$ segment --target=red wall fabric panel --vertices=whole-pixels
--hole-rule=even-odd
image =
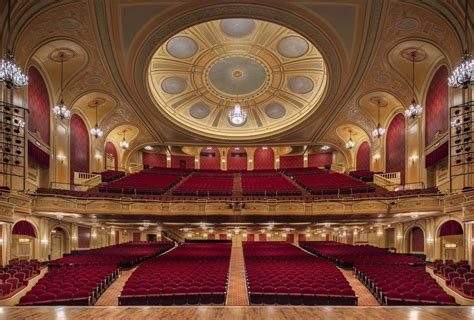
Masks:
[[[370,170],[370,157],[371,159],[370,152],[370,146],[368,141],[364,141],[359,147],[357,154],[356,163],[357,170]]]
[[[401,172],[401,183],[404,184],[405,178],[405,118],[403,114],[399,113],[392,120],[387,130],[386,145],[386,173],[395,172]]]
[[[437,71],[433,77],[427,92],[425,110],[425,142],[427,146],[434,142],[438,132],[443,133],[448,130],[448,87],[447,83],[448,73],[446,66],[441,66]]]
[[[215,240],[215,234],[213,234],[209,233],[208,236],[208,240]]]
[[[245,149],[241,148],[237,149],[236,148],[232,148],[228,150],[227,157],[227,170],[247,170],[247,155]],[[233,157],[232,155],[233,153],[241,155],[245,155],[246,156]]]
[[[36,238],[36,232],[34,226],[29,222],[25,220],[21,220],[16,223],[13,227],[12,232],[13,235],[21,235],[28,236]]]
[[[219,234],[219,240],[227,240],[227,234]]]
[[[251,242],[255,241],[255,235],[253,234],[248,234],[247,237],[247,241],[253,241]]]
[[[301,154],[301,156],[281,156],[280,159],[280,167],[281,169],[292,168],[303,168],[304,166],[304,158]]]
[[[305,241],[306,241],[306,234],[298,234],[298,242]]]
[[[82,248],[80,249],[86,248],[90,248],[91,230],[89,227],[78,226],[78,248]]]
[[[115,244],[119,244],[120,242],[120,233],[119,231],[115,231]]]
[[[287,234],[286,241],[289,243],[293,243],[294,241],[294,234]]]
[[[215,153],[215,157],[205,156],[200,156],[200,169],[203,170],[220,170],[220,163],[221,159],[219,150],[214,147],[210,149],[204,148],[200,151],[203,152],[213,152]]]
[[[114,169],[117,170],[118,170],[118,154],[115,146],[112,142],[108,141],[107,141],[105,145],[105,153],[108,154],[112,155],[114,158]]]
[[[439,161],[443,159],[448,156],[449,152],[449,146],[448,141],[447,141],[434,150],[425,157],[425,167],[427,168],[435,164]]]
[[[332,153],[330,152],[326,152],[328,153],[324,153],[310,154],[308,156],[308,167],[323,167],[327,165],[331,166],[332,162]]]
[[[447,221],[441,226],[440,231],[440,236],[460,235],[464,234],[463,233],[463,231],[462,227],[457,221],[453,220],[448,220],[450,221]]]
[[[42,76],[36,68],[32,66],[28,71],[29,82],[28,85],[28,106],[29,110],[28,119],[28,129],[32,132],[38,131],[41,138],[48,146],[50,143],[50,114],[51,106],[47,88]]]
[[[269,147],[266,149],[262,148],[264,147],[259,147],[255,150],[254,154],[254,158],[253,160],[254,166],[254,170],[276,169],[275,168],[274,157],[274,153],[273,149]]]
[[[140,241],[141,237],[141,236],[140,232],[133,232],[133,242],[137,242]]]
[[[34,143],[32,141],[28,141],[28,156],[30,156],[35,159],[38,164],[46,168],[49,168],[49,154],[45,152],[39,147]]]
[[[267,237],[265,233],[261,234],[259,234],[259,241],[263,242],[267,241]]]
[[[165,168],[166,166],[166,155],[162,154],[154,153],[143,152],[142,155],[142,161],[144,166],[153,167],[160,167]]]
[[[184,168],[187,169],[194,169],[195,167],[195,158],[192,156],[173,156],[172,154],[171,159],[171,167],[174,168],[181,168],[181,163],[182,161],[185,165]]]
[[[76,114],[71,116],[70,153],[70,174],[71,184],[74,180],[74,172],[89,172],[89,149],[89,133],[86,126],[84,122],[80,116]]]
[[[410,232],[411,250],[411,251],[418,252],[424,252],[424,234],[422,229],[418,227],[414,227]]]

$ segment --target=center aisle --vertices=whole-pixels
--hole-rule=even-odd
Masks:
[[[245,306],[249,305],[245,273],[245,266],[243,252],[242,247],[232,247],[231,257],[230,262],[230,272],[227,293],[227,297],[226,306]]]
[[[95,303],[95,306],[118,306],[118,297],[127,280],[137,268],[137,267],[128,270],[122,271],[120,277],[111,284]]]
[[[340,268],[340,270],[348,281],[358,297],[358,306],[379,306],[380,304],[366,286],[361,283],[355,276],[351,270],[347,270]]]

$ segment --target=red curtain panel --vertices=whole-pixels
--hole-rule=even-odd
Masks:
[[[399,113],[392,120],[387,130],[386,145],[386,172],[401,172],[401,183],[403,184],[405,180],[405,118],[403,114]]]
[[[463,230],[462,227],[457,221],[453,220],[449,220],[442,225],[440,229],[440,236],[461,235],[463,234]]]
[[[113,156],[114,158],[114,170],[118,170],[118,153],[115,146],[112,142],[108,141],[107,141],[105,145],[105,153],[106,155],[109,154]]]
[[[447,83],[448,73],[446,66],[441,66],[437,71],[433,77],[427,92],[425,107],[425,142],[427,146],[434,142],[438,132],[442,134],[448,130],[448,87]]]
[[[32,132],[38,132],[42,140],[48,145],[50,144],[50,121],[51,105],[46,85],[40,72],[33,66],[31,66],[28,71],[29,82],[28,83],[28,106],[29,110],[28,117],[28,129]]]
[[[412,251],[419,252],[423,252],[424,250],[424,234],[422,229],[418,227],[414,227],[410,232],[411,236],[411,247]]]
[[[370,152],[370,144],[366,141],[364,141],[360,146],[358,150],[357,155],[356,162],[357,170],[370,170],[370,157],[371,159]]]
[[[80,116],[74,113],[71,118],[71,124],[70,128],[71,132],[70,137],[70,174],[71,184],[74,180],[74,172],[89,172],[89,133],[86,126],[84,122]]]
[[[24,220],[20,221],[19,221],[13,226],[12,233],[14,235],[21,235],[28,236],[36,238],[36,234],[34,226],[29,222]]]
[[[141,236],[140,232],[133,232],[133,241],[135,242],[139,242],[141,238]]]

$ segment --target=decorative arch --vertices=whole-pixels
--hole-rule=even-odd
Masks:
[[[14,224],[12,231],[12,235],[20,235],[27,236],[35,238],[37,238],[38,234],[37,230],[33,224],[26,220],[20,220]]]
[[[28,116],[28,130],[33,133],[37,133],[41,139],[46,145],[50,145],[50,132],[51,128],[50,123],[50,106],[51,104],[48,89],[43,77],[38,69],[34,66],[30,66],[28,70],[29,83],[28,88],[28,107],[29,111]]]
[[[114,161],[114,170],[118,170],[118,162],[119,164],[118,154],[117,150],[115,146],[111,141],[107,141],[105,145],[105,155],[104,159],[107,159],[107,155],[111,155],[113,157]],[[107,166],[107,160],[105,161],[106,165],[106,169],[110,169]]]
[[[424,252],[425,247],[424,249],[425,234],[423,229],[419,226],[414,226],[407,231],[408,247],[408,252]]]
[[[254,153],[254,157],[253,161],[254,165],[254,170],[263,170],[274,169],[275,167],[275,157],[274,150],[270,147],[257,147]]]
[[[220,164],[221,158],[219,149],[215,147],[209,147],[205,148],[202,148],[200,152],[200,169],[203,170],[220,170]]]
[[[368,141],[363,141],[360,145],[357,152],[356,159],[356,166],[357,170],[370,170],[371,149]]]
[[[425,112],[425,145],[427,146],[436,141],[439,136],[448,130],[448,87],[447,82],[448,74],[448,70],[446,66],[442,65],[438,69],[432,78],[426,94]]]
[[[448,220],[441,224],[438,230],[438,235],[439,237],[455,235],[463,235],[464,231],[461,223],[455,220]]]
[[[227,170],[247,170],[247,159],[248,159],[246,150],[243,148],[236,147],[234,148],[230,148],[227,153]]]
[[[397,113],[391,121],[388,127],[386,137],[386,172],[400,172],[401,178],[401,183],[404,184],[405,180],[405,147],[405,118],[403,114]]]
[[[70,131],[70,179],[72,184],[74,181],[74,172],[89,172],[90,164],[89,166],[90,156],[90,148],[89,133],[86,125],[84,121],[81,116],[77,114],[73,114],[71,118]]]

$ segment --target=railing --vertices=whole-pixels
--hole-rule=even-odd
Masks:
[[[425,189],[424,182],[411,182],[413,183],[399,184],[393,184],[385,185],[384,187],[392,191],[405,191],[410,190]]]
[[[80,172],[74,172],[74,184],[86,186],[90,189],[102,183],[101,175],[100,174],[96,174]]]
[[[339,173],[345,173],[345,166],[342,164],[331,164],[331,171]]]
[[[50,189],[70,190],[71,191],[87,191],[91,188],[89,186],[81,184],[75,184],[59,182],[51,182],[50,185]]]
[[[395,191],[395,186],[399,186],[401,181],[400,176],[400,172],[394,172],[390,173],[374,174],[374,184],[378,185],[387,189],[391,191]]]
[[[136,173],[142,171],[144,169],[143,164],[141,164],[131,163],[128,170],[130,174],[131,173]]]

